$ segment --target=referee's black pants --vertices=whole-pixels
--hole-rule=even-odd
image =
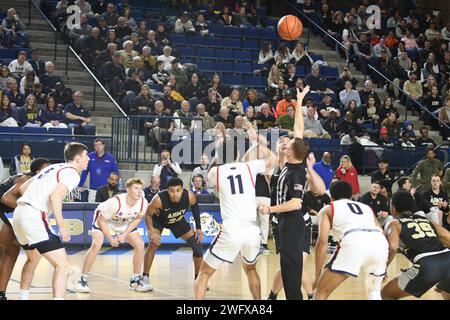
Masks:
[[[280,257],[281,272],[284,289],[287,300],[302,300],[301,283],[303,263],[303,253],[302,255],[305,230],[305,222],[301,213],[284,213],[279,215]]]

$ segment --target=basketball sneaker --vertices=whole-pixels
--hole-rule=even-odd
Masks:
[[[145,292],[152,291],[153,289],[148,280],[148,283],[144,281],[143,277],[140,275],[138,276],[132,277],[130,280],[130,286],[129,284],[130,289],[139,292]]]
[[[270,254],[270,249],[269,249],[267,244],[261,244],[260,251],[261,254]]]
[[[79,293],[90,293],[90,289],[88,285],[88,281],[86,277],[81,277],[79,281],[77,282],[76,291]]]

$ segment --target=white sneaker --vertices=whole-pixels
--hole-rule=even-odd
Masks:
[[[150,284],[148,277],[145,277],[148,279],[145,282],[142,276],[138,276],[134,278],[131,278],[130,283],[130,289],[139,292],[144,292],[153,291],[153,289],[151,285]]]
[[[79,293],[90,293],[90,289],[88,285],[87,278],[83,277],[81,277],[79,281],[77,283],[76,287],[76,291]]]

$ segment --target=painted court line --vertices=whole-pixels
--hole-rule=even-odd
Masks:
[[[129,284],[129,282],[115,278],[99,274],[91,272],[89,273],[106,279],[107,279],[116,281],[121,283],[128,284]],[[155,292],[159,292],[165,294],[175,297],[180,298],[186,300],[192,300],[191,298],[187,298],[183,296],[181,296],[171,293],[161,290],[154,289],[153,291]]]

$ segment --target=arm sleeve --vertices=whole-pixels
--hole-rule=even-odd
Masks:
[[[171,167],[177,175],[179,175],[183,172],[182,171],[178,163],[173,162],[171,165]]]
[[[162,168],[162,166],[158,164],[156,165],[155,165],[153,173],[153,176],[160,176]]]

